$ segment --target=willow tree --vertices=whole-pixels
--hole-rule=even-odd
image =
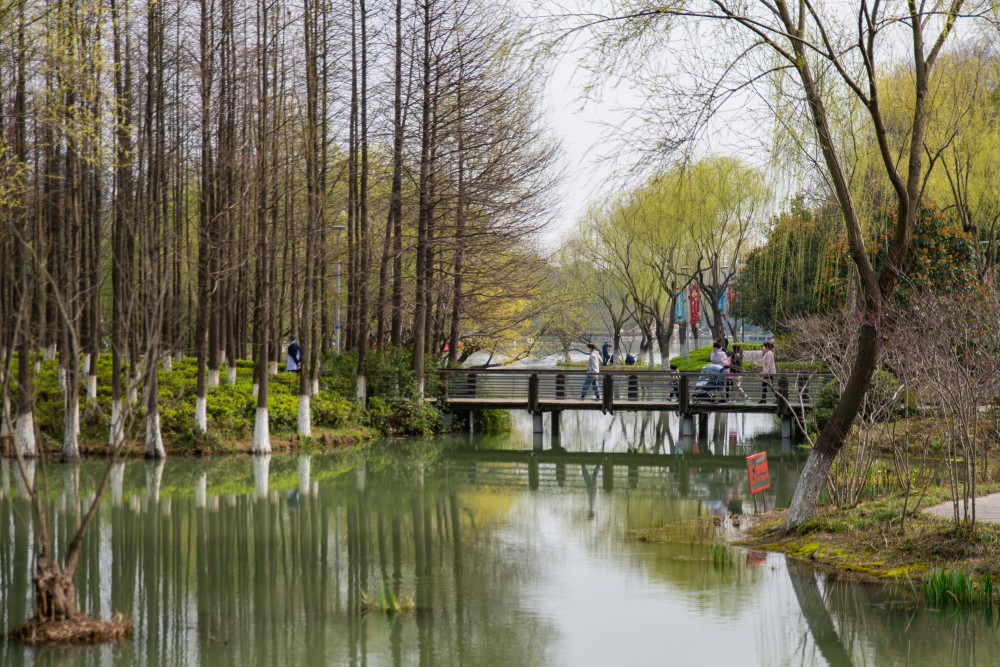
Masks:
[[[696,0],[685,4],[665,5],[644,0],[618,0],[585,25],[597,34],[599,63],[619,75],[680,92],[677,122],[668,122],[666,137],[650,143],[659,147],[680,146],[699,135],[697,130],[749,86],[778,81],[791,109],[807,119],[810,135],[801,137],[803,150],[811,151],[840,208],[851,257],[858,273],[858,303],[863,319],[852,371],[831,418],[819,436],[800,477],[787,516],[787,528],[796,527],[812,516],[832,465],[857,414],[879,358],[887,303],[911,237],[924,179],[931,75],[958,22],[989,11],[991,5],[958,0],[937,4],[861,1],[819,6],[811,2]],[[880,161],[880,176],[889,182],[897,208],[895,230],[886,249],[886,260],[877,271],[868,257],[868,239],[861,222],[845,156],[832,129],[833,90],[857,100],[864,112],[864,121],[875,140]],[[888,94],[879,77],[886,65],[904,63],[912,74],[904,84],[912,91],[912,105],[905,121],[908,130],[898,152],[893,150],[884,105]],[[665,62],[682,63],[687,69],[674,79]],[[669,96],[649,95],[645,99],[668,100]]]
[[[725,318],[723,304],[747,247],[759,235],[763,211],[771,196],[761,172],[733,158],[711,156],[666,176],[673,181],[674,198],[687,210],[691,232],[692,253],[694,260],[691,276],[697,285],[707,306],[703,310],[714,338],[725,337]],[[735,339],[735,331],[730,319],[730,330]]]

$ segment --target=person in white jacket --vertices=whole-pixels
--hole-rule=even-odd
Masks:
[[[588,342],[588,346],[590,353],[588,363],[587,374],[580,397],[582,401],[586,396],[588,390],[592,385],[596,400],[600,400],[598,384],[598,377],[600,370],[600,366],[601,358],[600,353],[593,342]]]
[[[776,373],[776,369],[773,349],[774,347],[773,343],[769,341],[763,344],[763,353],[761,363],[762,385],[762,396],[758,403],[765,403],[766,401],[768,387],[772,382],[771,376]]]

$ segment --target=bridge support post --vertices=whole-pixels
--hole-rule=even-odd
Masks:
[[[792,442],[794,438],[795,428],[792,415],[786,412],[781,418],[781,447],[783,455],[791,451]]]
[[[533,428],[533,450],[543,450],[543,414],[540,412],[533,412],[532,416]]]
[[[561,434],[561,411],[557,411],[550,412],[551,418],[551,435],[553,439],[559,438]]]
[[[695,433],[694,415],[689,414],[681,414],[680,419],[680,437],[678,443],[681,453],[689,453],[693,451],[693,445]]]
[[[470,436],[474,435],[474,411],[469,409],[466,413],[467,418],[466,420],[467,434]]]
[[[537,457],[533,456],[529,460],[529,486],[530,490],[539,490],[539,461]]]
[[[607,492],[613,491],[614,485],[614,475],[612,462],[606,458],[602,464],[602,471],[603,489]]]
[[[698,438],[703,441],[707,441],[708,435],[708,420],[709,416],[708,413],[698,413]]]

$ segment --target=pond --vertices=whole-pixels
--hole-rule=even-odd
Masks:
[[[779,556],[731,548],[721,563],[710,549],[722,532],[735,530],[728,512],[753,512],[745,468],[733,462],[765,448],[772,462],[772,486],[759,505],[786,502],[803,458],[782,455],[770,416],[735,416],[711,427],[694,452],[668,457],[678,429],[675,416],[588,414],[564,420],[562,450],[532,453],[530,418],[515,413],[513,434],[502,438],[458,438],[377,446],[363,453],[128,462],[113,471],[112,486],[86,539],[77,578],[81,606],[92,614],[128,611],[136,623],[132,640],[109,646],[30,648],[8,642],[0,644],[3,665],[260,664],[386,665],[829,664],[994,664],[1000,651],[994,620],[980,614],[964,615],[924,610],[907,591],[835,580]],[[18,492],[13,463],[4,460],[0,520],[0,628],[5,632],[29,615],[32,538],[29,507]],[[60,552],[104,468],[100,461],[77,466],[40,465]],[[666,544],[640,543],[629,530],[696,516]],[[383,589],[413,603],[414,611],[391,616],[365,609],[365,598],[378,598]]]

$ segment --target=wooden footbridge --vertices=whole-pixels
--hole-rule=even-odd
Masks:
[[[782,418],[782,436],[792,438],[796,416],[813,409],[823,387],[833,380],[833,374],[824,372],[803,372],[768,375],[749,373],[736,374],[647,370],[617,370],[601,372],[594,383],[587,384],[587,371],[548,369],[453,369],[441,371],[443,390],[450,411],[465,416],[471,429],[476,409],[524,409],[534,415],[536,436],[542,434],[542,414],[551,413],[552,435],[559,436],[560,413],[565,410],[599,410],[605,413],[620,411],[672,411],[682,416],[682,436],[694,435],[694,418],[707,425],[707,414],[722,412],[775,414]]]

